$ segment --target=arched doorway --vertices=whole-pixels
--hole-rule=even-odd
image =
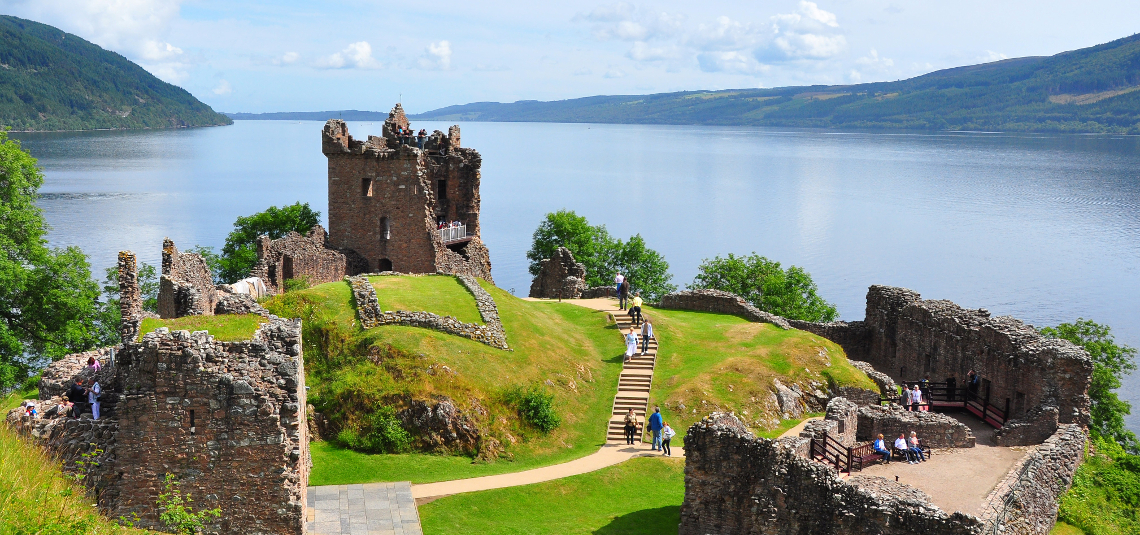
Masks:
[[[386,258],[382,258],[378,260],[377,269],[378,272],[393,271],[393,266],[391,260]]]

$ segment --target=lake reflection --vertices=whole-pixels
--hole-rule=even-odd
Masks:
[[[757,128],[506,123],[463,123],[463,143],[483,154],[482,237],[491,250],[495,283],[524,296],[529,286],[525,255],[533,230],[544,213],[568,207],[622,238],[639,233],[669,260],[678,285],[690,282],[702,257],[755,251],[776,260],[805,267],[845,319],[862,319],[866,288],[873,283],[905,286],[923,294],[1045,325],[1085,317],[1112,325],[1120,341],[1140,348],[1140,210],[1140,138],[1103,136],[845,133]],[[114,264],[117,250],[132,249],[144,263],[159,264],[162,237],[169,236],[183,249],[198,244],[220,248],[236,217],[301,199],[323,212],[327,210],[326,161],[321,152],[319,122],[239,121],[234,126],[172,131],[16,134],[40,161],[47,175],[41,205],[50,224],[53,245],[81,245],[99,271]],[[1124,393],[1138,408],[1128,423],[1140,432],[1140,377],[1131,377]],[[349,123],[355,137],[380,133],[380,123]],[[415,122],[416,128],[447,130],[445,123]]]

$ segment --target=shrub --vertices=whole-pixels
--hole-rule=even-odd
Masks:
[[[348,448],[358,451],[369,453],[401,453],[411,449],[412,437],[402,426],[391,407],[380,407],[372,412],[356,429],[349,427],[343,429],[338,433],[337,441]]]
[[[554,395],[537,386],[528,388],[518,386],[507,390],[504,394],[504,402],[516,408],[523,421],[545,433],[549,433],[558,427],[562,421],[554,409]]]
[[[1140,456],[1128,454],[1121,445],[1106,437],[1093,438],[1096,452],[1089,455],[1075,474],[1072,487],[1061,499],[1059,515],[1060,520],[1079,528],[1089,535],[1111,535],[1140,533]]]
[[[159,495],[157,503],[158,508],[161,512],[159,518],[164,525],[175,533],[183,535],[192,535],[200,532],[206,520],[210,517],[220,518],[222,509],[218,508],[194,512],[190,506],[192,500],[189,494],[183,495],[178,488],[179,483],[173,474],[167,473],[164,479],[163,490]]]
[[[311,284],[308,277],[303,277],[291,279],[286,279],[284,282],[284,290],[286,293],[310,288]]]

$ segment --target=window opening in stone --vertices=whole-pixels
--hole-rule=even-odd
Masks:
[[[447,196],[447,185],[446,180],[438,180],[437,183],[437,200],[446,200]]]
[[[190,431],[191,435],[195,433],[195,414],[194,410],[189,410]]]
[[[377,272],[393,271],[393,266],[391,260],[386,258],[381,258],[378,262]]]
[[[380,225],[381,232],[383,239],[387,240],[390,239],[390,222],[389,217],[385,216],[381,218]]]
[[[289,255],[283,255],[282,276],[282,284],[285,280],[294,279],[294,271],[293,258]]]
[[[361,178],[361,190],[362,196],[369,197],[373,197],[373,180],[370,178]]]

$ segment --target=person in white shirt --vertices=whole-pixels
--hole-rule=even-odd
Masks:
[[[615,295],[620,289],[620,287],[625,278],[619,271],[614,278],[615,288]]]
[[[94,420],[99,420],[101,405],[99,399],[101,392],[101,387],[97,381],[93,380],[92,385],[86,389],[89,403],[90,403],[92,410],[92,415]]]
[[[913,451],[911,452],[906,438],[905,433],[900,433],[899,437],[895,440],[894,445],[895,448],[903,453],[909,464],[916,464],[917,462],[914,457]]]
[[[634,355],[637,350],[637,336],[632,326],[630,330],[626,337],[626,347],[625,361],[628,361]]]
[[[665,456],[671,456],[670,441],[671,438],[677,434],[675,432],[666,421],[663,425],[661,439],[662,437],[661,447],[662,451]]]
[[[644,318],[641,329],[642,344],[641,349],[641,354],[648,354],[648,345],[649,341],[653,336],[653,327],[648,318]]]

